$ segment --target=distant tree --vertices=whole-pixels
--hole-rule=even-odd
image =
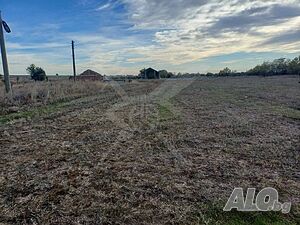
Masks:
[[[170,72],[168,72],[167,77],[167,78],[171,78],[175,76],[174,73]]]
[[[168,78],[168,71],[166,70],[160,70],[159,73],[160,77],[163,78]]]
[[[210,72],[209,72],[205,75],[208,76],[214,76],[214,74]]]
[[[227,67],[225,68],[219,72],[219,75],[222,76],[227,76],[231,75],[232,71]]]
[[[141,69],[139,74],[138,77],[139,78],[143,77],[145,74],[146,69]]]
[[[300,75],[300,56],[298,57],[297,57],[290,61],[288,67],[288,73],[291,74],[296,74]]]
[[[42,68],[38,67],[37,67],[33,64],[32,64],[26,69],[29,74],[30,74],[31,78],[32,79],[36,81],[43,81],[47,79],[46,73],[45,72]]]
[[[26,68],[26,70],[32,77],[36,69],[36,66],[33,64],[30,65],[30,66]]]
[[[248,71],[247,72],[248,75],[252,75],[265,76],[273,75],[272,67],[271,63],[267,62],[262,63],[264,64],[258,65]]]
[[[158,70],[160,78],[168,78],[168,71],[164,70],[160,70],[159,72]]]
[[[20,77],[18,75],[16,78],[17,83],[19,83]]]
[[[140,72],[140,74],[144,74],[146,70],[147,69],[141,69]]]
[[[57,72],[56,74],[57,78],[59,75]]]
[[[285,75],[289,72],[288,71],[289,60],[286,60],[285,58],[281,58],[279,59],[275,59],[271,64],[271,70],[274,76],[275,75]]]

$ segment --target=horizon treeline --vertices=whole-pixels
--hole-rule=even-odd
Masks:
[[[287,75],[300,75],[300,56],[290,60],[292,59],[282,58],[276,59],[272,61],[266,61],[245,72],[238,72],[227,67],[221,70],[220,72],[216,73],[211,73],[209,72],[205,74],[197,73],[177,73],[177,74],[169,72],[165,70],[158,71],[160,72],[161,78],[184,77],[207,76],[240,76],[244,75],[255,76],[264,76]]]
[[[261,64],[254,67],[245,72],[239,72],[235,70],[231,70],[231,69],[227,67],[223,69],[217,73],[213,73],[209,72],[205,74],[201,73],[176,73],[170,72],[166,70],[162,70],[158,71],[161,78],[185,78],[201,76],[265,76],[288,75],[300,75],[300,56],[293,59],[282,58],[276,59],[272,61],[266,61]],[[115,79],[136,79],[140,76],[130,75],[117,75],[112,78]],[[3,75],[0,73],[0,82],[3,78]],[[55,75],[58,76],[58,74]]]

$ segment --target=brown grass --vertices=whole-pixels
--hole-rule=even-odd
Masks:
[[[299,177],[299,136],[300,132],[299,107],[300,103],[299,86],[295,77],[276,77],[272,78],[243,77],[239,78],[207,78],[195,81],[187,87],[185,81],[146,82],[123,85],[120,91],[116,86],[100,94],[70,101],[66,106],[27,120],[17,120],[0,126],[0,222],[7,224],[75,224],[150,224],[154,225],[163,224],[258,224],[262,225],[275,224],[297,224],[296,217],[299,213],[300,186]],[[264,213],[224,214],[222,209],[234,187],[253,188],[261,189],[270,186],[279,190],[280,201],[292,202],[292,214],[285,216],[278,212],[275,216]]]
[[[78,81],[76,82],[64,80],[62,81],[40,82],[26,82],[18,84],[14,84],[13,87],[12,96],[5,94],[5,88],[3,84],[0,87],[0,103],[1,107],[0,114],[6,114],[10,107],[14,106],[22,108],[31,107],[35,105],[47,104],[56,102],[60,101],[64,101],[86,96],[94,95],[98,93],[102,92],[106,85],[102,82],[88,81]]]

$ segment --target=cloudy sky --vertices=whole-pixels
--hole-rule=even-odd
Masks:
[[[48,74],[72,74],[71,55],[71,40],[75,40],[78,72],[91,68],[103,74],[137,74],[140,69],[146,67],[153,67],[157,69],[165,69],[175,72],[215,72],[227,66],[238,71],[246,70],[253,66],[266,60],[283,57],[292,58],[300,54],[300,0],[169,0],[42,0],[0,0],[0,8],[3,18],[11,27],[12,33],[5,35],[11,74],[24,74],[27,66],[32,63],[44,68]],[[2,74],[2,63],[0,71]]]

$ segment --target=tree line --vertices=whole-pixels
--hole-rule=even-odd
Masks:
[[[252,76],[263,76],[286,75],[300,75],[300,56],[293,59],[288,59],[284,58],[276,59],[270,62],[267,61],[245,72],[238,72],[227,67],[221,70],[217,73],[211,73],[209,72],[205,74],[197,73],[172,73],[165,70],[163,70],[159,71],[161,78],[185,78],[201,76],[247,76],[245,75]]]
[[[286,75],[300,75],[300,56],[293,59],[282,58],[276,59],[272,61],[267,61],[245,72],[238,72],[227,67],[221,70],[217,73],[211,73],[209,72],[205,74],[197,73],[173,73],[166,70],[160,70],[159,73],[161,78],[187,78],[201,76],[246,76],[244,75],[253,76],[263,76]],[[26,70],[31,77],[32,80],[39,81],[43,81],[48,79],[45,71],[40,67],[38,67],[33,64],[31,64]],[[132,79],[137,79],[138,77],[131,75],[120,75],[115,78]],[[0,81],[4,78],[0,73]],[[141,73],[144,71],[142,70],[139,72]]]
[[[300,75],[300,56],[298,57],[297,57],[292,60],[284,58],[277,59],[271,62],[264,62],[264,63],[253,68],[248,71],[247,70],[247,74],[252,75],[261,75],[265,76],[280,75],[293,75],[297,74]]]

